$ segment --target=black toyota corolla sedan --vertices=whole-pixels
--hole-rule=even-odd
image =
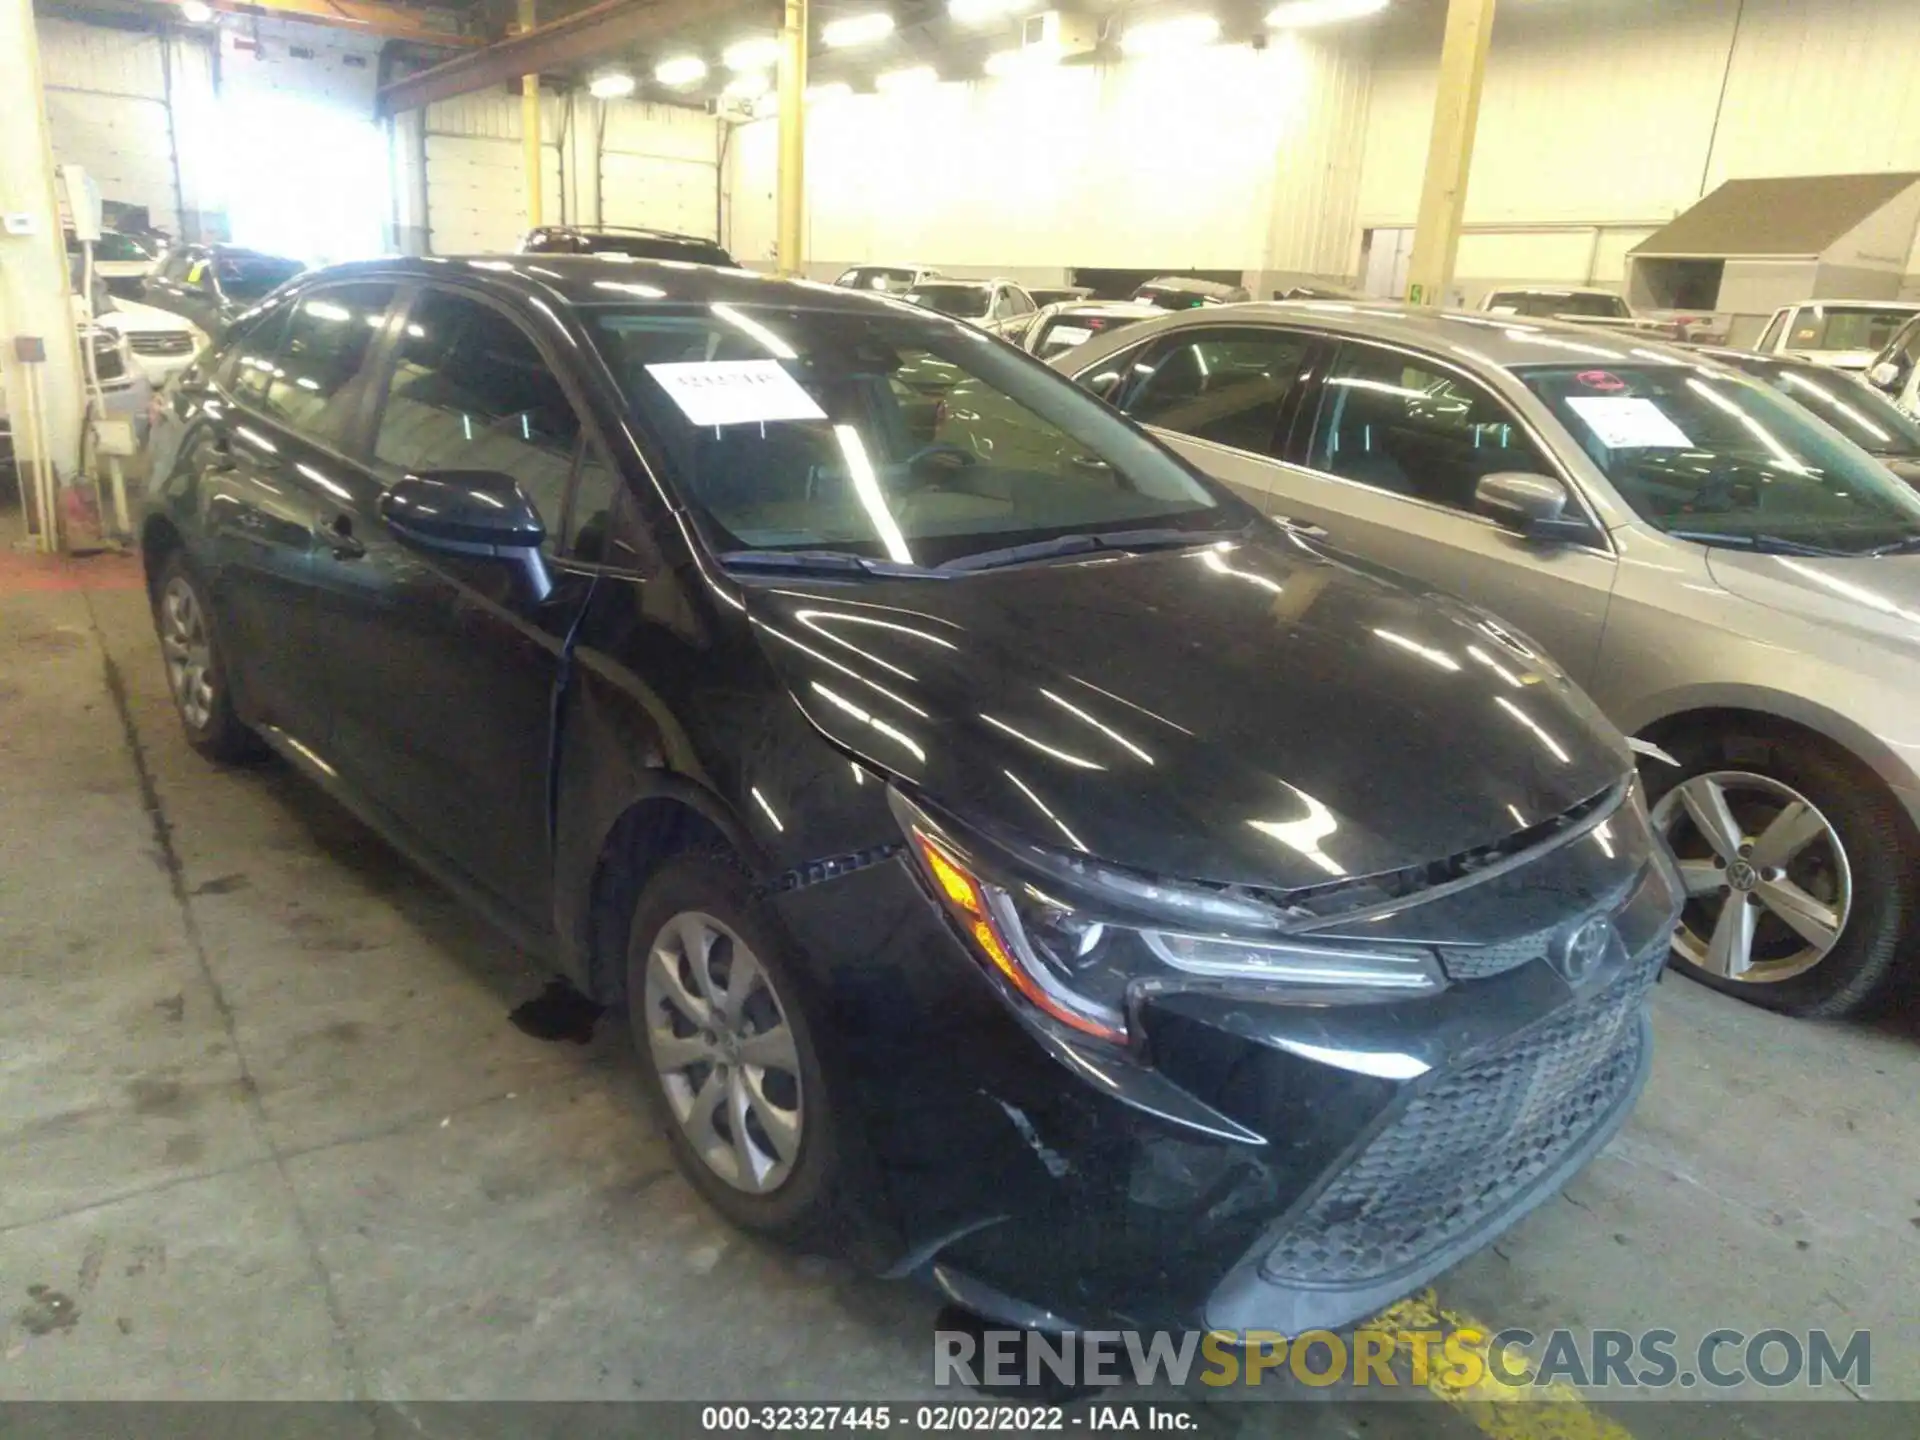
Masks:
[[[1650,835],[1626,745],[1548,659],[1486,614],[1410,589],[1259,515],[1068,381],[968,325],[882,297],[710,268],[546,256],[374,263],[312,273],[255,309],[168,394],[143,542],[161,648],[188,739],[216,759],[269,746],[630,1022],[642,1072],[687,1178],[737,1225],[929,1280],[956,1302],[1009,1323],[1302,1328],[1357,1319],[1483,1244],[1559,1185],[1623,1123],[1649,1065],[1646,1005],[1677,912],[1677,873]]]

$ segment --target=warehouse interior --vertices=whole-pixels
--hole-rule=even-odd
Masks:
[[[0,8],[0,1150],[0,1410],[82,1434],[79,1401],[318,1401],[308,1434],[537,1434],[533,1415],[429,1402],[586,1402],[563,1433],[684,1433],[778,1425],[760,1405],[894,1403],[896,1418],[991,1395],[1097,1428],[1103,1401],[1205,1436],[1775,1437],[1912,1435],[1920,1362],[1912,1293],[1920,1004],[1920,437],[1920,5],[1889,0],[4,0]],[[1511,867],[1642,836],[1659,938],[1619,1031],[1626,1098],[1578,1144],[1454,1207],[1502,1205],[1326,1323],[1258,1257],[1180,1275],[1215,1232],[1273,1237],[1338,1207],[1274,1177],[1304,1154],[1352,1185],[1445,1084],[1491,1064],[1497,1018],[1594,993],[1559,905],[1618,904],[1605,943],[1631,950],[1625,881]],[[752,963],[755,936],[812,1123],[890,1063],[905,1094],[951,1040],[955,1099],[832,1111],[835,1176],[905,1215],[883,1244],[781,1222],[780,1180],[730,1205],[645,1034],[626,937],[689,855],[723,869],[702,914]],[[954,1387],[934,1361],[958,1326],[1054,1333],[1201,1331],[1328,1336],[1338,1357],[1232,1381]],[[460,426],[548,451],[403,463],[384,449],[408,374],[443,367],[434,294],[492,313],[550,383],[539,404],[454,407]],[[1258,902],[1283,942],[1365,948],[1366,932],[1299,917],[1359,876],[1389,956],[1424,955],[1436,996],[1289,990],[1282,971],[1179,962]],[[540,929],[501,920],[350,782],[359,724],[453,833],[500,823],[491,850],[540,875]],[[731,483],[773,490],[781,428],[821,425],[803,502],[847,479],[867,534],[732,520],[687,477],[745,431],[767,446]],[[962,482],[1060,465],[1056,493],[1118,477],[1127,525],[948,554],[985,500]],[[1535,1077],[1470,1099],[1420,1187],[1536,1122],[1585,1043],[1534,1018]],[[1534,939],[1528,973],[1472,979],[1409,915],[1480,883]],[[1170,557],[1136,462],[1250,518]],[[1079,963],[1135,922],[1153,962],[1089,1043]],[[668,381],[727,361],[770,368],[789,409],[702,410]],[[849,377],[898,402],[916,443],[902,461],[824,397]],[[1524,1379],[1436,1379],[1409,1331],[1522,1358]],[[1072,917],[1078,954],[1033,981],[1019,900]],[[1557,1334],[1576,1352],[1666,1333],[1675,1368],[1548,1364]],[[305,314],[367,330],[337,373],[297,368]],[[1265,396],[1251,429],[1207,428],[1213,366]],[[1604,808],[1567,788],[1590,753],[1619,774]],[[823,932],[842,947],[784,993],[779,968]],[[1230,1310],[1224,1298],[1252,1271],[1294,1309]],[[632,336],[699,321],[707,349],[645,351]],[[934,451],[942,509],[890,489]],[[754,1033],[688,1032],[746,1075]],[[314,392],[329,431],[267,403],[290,383]],[[1271,880],[1236,867],[1250,826],[1278,857]],[[1183,1052],[1210,1023],[1261,1060]],[[1432,687],[1493,686],[1484,725]],[[1112,913],[1048,894],[1108,877]],[[1240,813],[1260,785],[1294,806],[1280,822]],[[1384,1385],[1346,1362],[1387,1331]],[[1152,396],[1183,353],[1199,367],[1175,403]],[[598,474],[613,542],[580,523]],[[425,483],[468,506],[442,535]],[[267,685],[325,708],[311,733]],[[1480,786],[1504,833],[1467,833]],[[1690,1365],[1725,1333],[1728,1376]],[[748,1108],[715,1133],[746,1157]],[[1039,730],[1008,696],[1040,684]],[[809,1048],[846,1024],[851,1059]],[[1308,1060],[1339,1082],[1290,1090]]]

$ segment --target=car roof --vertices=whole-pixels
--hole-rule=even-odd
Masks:
[[[1920,313],[1920,302],[1891,300],[1833,299],[1809,299],[1780,308],[1787,309],[1797,309],[1815,307],[1826,309],[1863,309],[1881,311],[1902,311]]]
[[[819,281],[787,279],[755,271],[674,260],[642,259],[615,253],[583,255],[529,254],[389,258],[340,264],[310,273],[309,278],[322,280],[378,277],[475,281],[528,298],[575,305],[616,303],[709,304],[717,302],[736,304],[772,303],[813,309],[863,309],[876,305],[892,305],[918,317],[930,313],[887,296]]]
[[[1488,293],[1546,295],[1612,295],[1616,292],[1594,287],[1526,285],[1495,285]]]
[[[1159,276],[1143,282],[1137,289],[1146,289],[1150,288],[1187,291],[1195,293],[1221,295],[1240,290],[1242,286],[1185,276]]]
[[[1097,300],[1071,300],[1053,303],[1045,308],[1054,315],[1095,315],[1139,318],[1143,319],[1165,315],[1167,311],[1144,302]]]
[[[1506,368],[1528,364],[1609,363],[1628,365],[1639,363],[1698,364],[1690,353],[1633,336],[1558,321],[1460,310],[1432,310],[1386,302],[1297,300],[1251,302],[1166,313],[1161,320],[1123,331],[1131,343],[1151,334],[1199,326],[1281,325],[1416,347],[1444,356],[1455,355],[1467,363]]]

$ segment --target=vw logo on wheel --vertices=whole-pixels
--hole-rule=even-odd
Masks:
[[[1615,933],[1612,921],[1604,916],[1587,921],[1574,929],[1556,949],[1551,958],[1554,967],[1568,982],[1577,984],[1593,974],[1605,960]]]

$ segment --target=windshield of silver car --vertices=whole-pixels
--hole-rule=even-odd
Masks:
[[[1785,342],[1788,349],[1826,351],[1879,351],[1894,332],[1914,315],[1911,309],[1831,308],[1811,304],[1799,310]]]
[[[1682,364],[1629,367],[1528,366],[1513,372],[1540,398],[1642,519],[1665,531],[1700,541],[1765,549],[1801,548],[1818,553],[1862,554],[1920,536],[1920,498],[1874,459],[1793,401],[1757,382]]]
[[[992,289],[988,286],[960,283],[927,283],[907,291],[904,297],[908,302],[946,314],[964,318],[980,318],[988,314],[992,298]]]
[[[1257,518],[1249,507],[1208,485],[1178,460],[1077,387],[979,329],[899,307],[847,310],[715,304],[707,307],[590,308],[584,316],[609,367],[648,433],[662,446],[681,495],[701,513],[721,550],[836,552],[894,564],[929,566],[1017,544],[1088,531],[1237,529]]]

